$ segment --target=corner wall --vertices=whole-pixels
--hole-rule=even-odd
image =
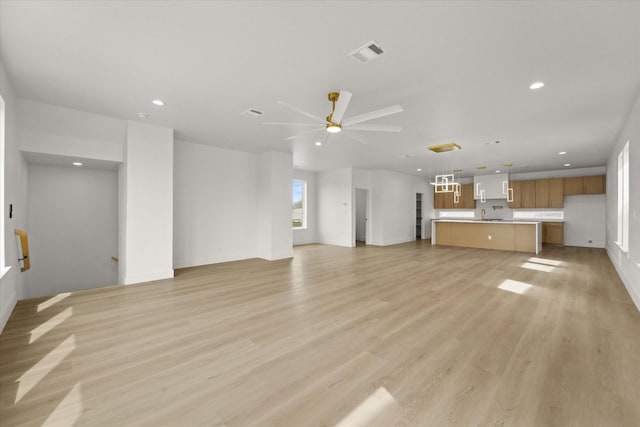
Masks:
[[[5,102],[5,164],[3,182],[5,191],[4,206],[2,206],[2,218],[5,234],[3,244],[2,256],[5,256],[6,265],[11,268],[0,278],[0,333],[4,327],[17,301],[23,298],[23,289],[26,275],[30,272],[21,273],[19,263],[14,229],[19,229],[27,231],[27,163],[19,149],[17,101],[7,74],[0,59],[0,94]],[[9,218],[9,204],[13,204],[13,217]]]
[[[126,284],[157,280],[173,277],[173,129],[128,121],[127,140],[125,148],[125,165],[126,173],[120,173],[120,190],[125,189],[125,194],[120,194],[120,201],[124,198],[125,210],[119,217],[123,221],[119,225],[121,231],[120,238],[124,240],[124,252],[118,256],[125,261],[119,265],[119,282]]]
[[[606,246],[610,259],[617,270],[629,293],[636,306],[640,309],[640,92],[607,163],[606,240]],[[617,235],[617,205],[618,201],[617,188],[618,183],[617,170],[617,156],[626,142],[629,141],[629,180],[630,184],[629,193],[629,252],[625,254],[615,242]]]

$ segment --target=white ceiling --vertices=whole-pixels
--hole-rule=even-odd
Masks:
[[[513,162],[512,173],[561,169],[566,161],[577,167],[603,166],[640,89],[640,2],[636,1],[369,1],[210,1],[69,2],[0,0],[0,56],[20,97],[123,119],[136,120],[140,111],[149,114],[148,122],[175,128],[176,139],[248,151],[292,151],[296,169],[323,170],[342,167],[381,168],[422,175],[460,167],[472,175],[477,165],[488,165],[488,172],[505,162]],[[263,126],[262,121],[309,123],[308,119],[277,104],[279,99],[324,118],[330,111],[327,92],[343,90],[354,93],[345,118],[398,103],[405,112],[371,122],[402,125],[402,133],[359,132],[369,142],[366,146],[339,135],[330,137],[329,143],[317,148],[313,143],[325,136],[323,131],[291,141],[283,140],[309,128]],[[369,63],[361,64],[346,54],[370,40],[377,40],[388,53]],[[426,146],[453,141],[464,147],[460,152],[441,154],[428,153]],[[264,111],[262,118],[240,113],[251,107]],[[535,92],[527,87],[539,79],[547,84]],[[166,107],[155,107],[149,102],[156,97],[166,101]]]

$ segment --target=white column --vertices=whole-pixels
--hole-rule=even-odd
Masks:
[[[128,121],[127,136],[125,147],[125,161],[120,170],[120,202],[119,283],[127,284],[169,278],[173,276],[173,129]]]
[[[256,218],[258,239],[258,256],[265,259],[270,260],[289,258],[293,257],[292,240],[292,155],[287,153],[273,152],[268,152],[258,155],[258,194]]]

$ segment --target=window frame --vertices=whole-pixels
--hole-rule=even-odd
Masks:
[[[629,195],[629,148],[629,140],[627,140],[618,154],[617,161],[617,234],[615,243],[619,246],[624,253],[629,253],[629,210],[630,206]]]
[[[5,146],[6,124],[6,104],[1,93],[0,96],[0,205],[2,210],[2,214],[0,218],[0,277],[1,279],[11,266],[7,266],[6,260],[5,215]]]
[[[296,230],[307,229],[307,184],[306,180],[298,179],[293,179],[292,182],[292,229]],[[302,210],[301,226],[294,226],[293,223],[294,218],[293,217],[293,210],[294,210],[293,206],[297,201],[294,202],[293,197],[295,195],[294,190],[294,186],[297,182],[302,184],[302,200],[301,198],[302,206],[301,208]]]

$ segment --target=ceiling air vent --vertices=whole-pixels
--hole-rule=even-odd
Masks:
[[[253,108],[249,108],[251,109],[246,110],[241,113],[241,115],[245,115],[260,116],[264,114],[263,111]]]
[[[351,52],[348,55],[353,57],[362,63],[366,63],[384,54],[385,52],[381,45],[375,41],[371,41]]]

